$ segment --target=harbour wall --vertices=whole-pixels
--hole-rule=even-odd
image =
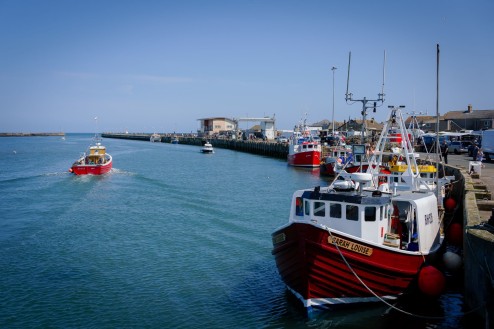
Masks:
[[[465,286],[465,302],[472,311],[481,319],[484,324],[483,328],[494,328],[494,233],[485,229],[486,220],[489,213],[494,216],[494,204],[490,197],[489,188],[492,191],[493,186],[486,186],[477,182],[464,170],[465,180],[465,191],[463,217],[464,233],[463,238]],[[488,221],[491,227],[494,226],[493,221]],[[492,170],[491,175],[494,175],[494,170]]]
[[[218,139],[207,139],[212,145],[214,147],[227,149],[255,154],[268,156],[282,159],[286,159],[288,154],[288,145],[284,143],[279,143],[271,141],[253,140],[240,140]],[[103,133],[102,138],[109,138],[150,141],[151,134],[146,134],[134,133],[130,134],[118,133]],[[203,145],[206,139],[198,137],[178,136],[179,144],[194,145],[199,146]],[[161,143],[170,143],[174,136],[170,135],[167,135],[162,137]]]
[[[65,136],[65,133],[61,132],[57,133],[0,133],[0,137],[29,137],[42,136],[40,137],[49,136]]]

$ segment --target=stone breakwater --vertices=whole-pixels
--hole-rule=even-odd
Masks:
[[[0,133],[0,137],[24,137],[43,136],[65,136],[65,133],[60,132],[58,133]]]

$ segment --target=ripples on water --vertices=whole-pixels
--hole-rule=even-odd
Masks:
[[[91,327],[106,328],[129,327],[184,328],[360,328],[404,327],[388,320],[407,321],[391,314],[381,305],[345,311],[319,313],[308,317],[285,289],[277,273],[271,253],[271,231],[286,222],[292,192],[296,189],[326,184],[316,172],[288,168],[285,161],[219,149],[212,155],[200,154],[199,147],[107,139],[103,141],[114,158],[114,169],[106,176],[74,176],[66,170],[90,142],[90,135],[69,134],[64,142],[56,137],[2,138],[0,144],[0,327],[16,328],[37,327]],[[422,322],[417,327],[454,328],[459,322]],[[461,297],[450,297],[445,304],[444,309],[459,301],[452,312],[461,313]]]

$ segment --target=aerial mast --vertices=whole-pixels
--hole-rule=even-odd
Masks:
[[[365,140],[366,125],[367,113],[367,109],[373,108],[373,112],[376,112],[376,107],[382,105],[384,101],[384,97],[385,71],[386,57],[386,53],[384,50],[383,74],[382,78],[382,82],[381,93],[378,93],[378,98],[374,100],[365,98],[361,99],[354,99],[353,94],[349,92],[350,69],[351,61],[351,51],[349,54],[348,70],[347,83],[347,88],[346,92],[345,97],[346,102],[362,102],[362,112],[361,112],[363,120],[362,125],[361,138],[361,142],[365,144],[366,138]],[[374,103],[371,105],[366,105],[369,103]]]

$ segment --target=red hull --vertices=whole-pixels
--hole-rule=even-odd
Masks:
[[[112,161],[109,162],[101,165],[73,165],[70,170],[73,173],[77,175],[101,175],[109,172],[112,168]]]
[[[319,167],[321,158],[321,152],[319,151],[308,151],[306,152],[302,152],[291,154],[288,155],[288,164],[292,166],[305,167]]]
[[[323,163],[321,164],[320,165],[320,175],[325,176],[335,176],[334,165],[333,163]]]
[[[365,243],[354,239],[333,234],[334,237],[338,237],[355,244],[372,249],[372,255],[365,255],[339,247],[339,252],[334,244],[328,242],[329,232],[309,224],[294,223],[273,233],[273,241],[274,247],[272,253],[275,257],[278,270],[282,279],[291,291],[303,302],[306,307],[322,307],[337,304],[346,304],[379,301],[369,290],[370,289],[381,298],[394,299],[405,291],[416,277],[424,261],[422,256],[414,254],[407,254],[396,249],[391,250],[378,246]],[[349,268],[350,266],[369,289],[360,282]],[[348,266],[341,256],[340,251],[348,263]]]
[[[320,167],[320,175],[330,176],[334,176],[337,174],[334,169],[334,164],[332,163],[329,163],[325,164],[321,164]],[[363,165],[362,163],[362,170],[360,166],[361,165],[350,165],[344,168],[347,173],[366,172],[368,168],[368,163],[364,163]],[[384,173],[389,174],[390,172],[386,167],[382,166],[381,167],[381,173]]]

